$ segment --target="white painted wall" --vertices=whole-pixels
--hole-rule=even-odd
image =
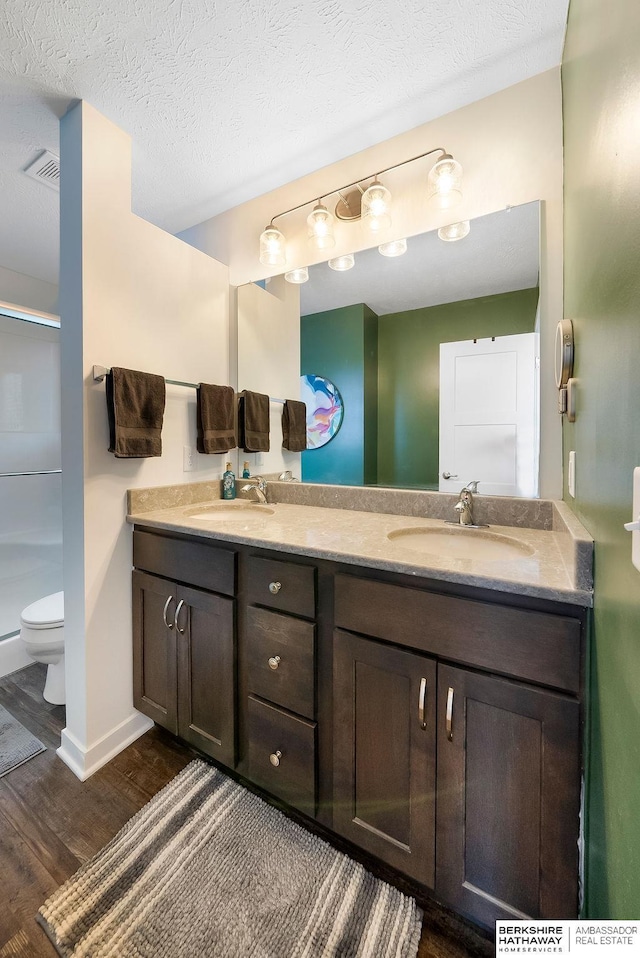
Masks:
[[[4,267],[0,266],[0,301],[33,310],[56,314],[58,310],[58,286]]]
[[[238,371],[238,390],[248,389],[282,399],[300,399],[300,320],[299,287],[285,282],[281,276],[269,282],[266,290],[253,284],[242,286],[237,291]],[[238,451],[238,475],[245,460],[249,461],[251,474],[270,474],[290,470],[297,479],[301,476],[300,453],[290,452],[282,448],[282,404],[272,403],[270,407],[270,452],[262,454],[262,462],[258,463],[257,454]]]
[[[230,265],[231,283],[238,285],[265,277],[270,271],[258,262],[258,236],[274,215],[334,189],[436,147],[447,148],[464,167],[464,199],[454,214],[431,210],[426,203],[426,177],[431,164],[426,158],[384,177],[394,196],[392,237],[414,235],[457,220],[470,219],[501,209],[536,200],[542,200],[541,279],[541,496],[562,498],[561,428],[553,371],[553,348],[556,322],[562,318],[562,130],[560,68],[555,68],[392,138],[204,222],[181,234],[187,241]],[[277,222],[288,239],[288,268],[322,261],[327,256],[310,250],[305,234],[309,206]],[[364,224],[340,224],[336,231],[336,243],[331,256],[374,246]]]
[[[161,459],[121,460],[108,453],[108,429],[104,385],[92,382],[92,364],[136,368],[184,381],[230,383],[228,268],[131,213],[131,143],[129,137],[83,101],[61,120],[61,302],[64,574],[67,665],[67,723],[59,755],[83,779],[152,724],[132,708],[131,529],[125,523],[127,488],[218,478],[224,469],[224,456],[196,456],[196,471],[182,473],[182,445],[196,445],[195,391],[168,385]]]

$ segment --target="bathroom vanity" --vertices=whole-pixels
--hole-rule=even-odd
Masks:
[[[439,528],[438,520],[275,503],[262,515],[255,511],[245,517],[202,519],[203,504],[137,513],[133,507],[134,702],[138,709],[236,774],[432,892],[441,901],[489,928],[497,918],[568,918],[577,917],[583,678],[589,583],[571,585],[555,554],[561,532],[517,529],[523,557],[507,562],[449,559],[404,553],[390,533],[407,528]],[[349,543],[349,554],[340,552],[339,542]]]

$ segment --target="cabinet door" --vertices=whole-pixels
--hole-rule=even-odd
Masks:
[[[579,782],[579,710],[577,702],[556,694],[517,683],[446,666],[438,666],[438,796],[436,892],[454,906],[483,924],[490,925],[498,918],[577,918]]]
[[[337,630],[334,635],[334,824],[337,831],[371,853],[428,886],[433,887],[434,873],[436,667],[434,660]]]
[[[176,587],[174,583],[156,576],[143,573],[136,570],[133,574],[133,635],[134,703],[135,707],[174,734],[178,733],[176,671],[176,644],[174,622],[174,615],[176,607]]]
[[[184,739],[210,756],[231,767],[235,766],[235,665],[234,642],[234,600],[193,589],[179,587],[177,612],[179,735]]]

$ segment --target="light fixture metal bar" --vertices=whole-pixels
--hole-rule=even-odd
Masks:
[[[400,162],[387,168],[383,169],[378,172],[362,177],[358,180],[344,185],[319,196],[313,198],[290,209],[279,213],[272,217],[270,225],[277,219],[297,211],[307,206],[315,200],[319,202],[328,197],[340,193],[353,187],[358,187],[363,181],[376,178],[410,163],[414,162],[425,157],[439,152],[446,156],[448,151],[443,148],[438,147]]]

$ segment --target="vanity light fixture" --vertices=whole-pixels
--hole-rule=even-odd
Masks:
[[[263,265],[272,266],[284,266],[286,262],[285,251],[285,238],[281,231],[271,223],[265,229],[260,237],[260,261]]]
[[[328,265],[333,271],[346,271],[352,268],[355,263],[355,259],[353,253],[348,253],[329,260]]]
[[[308,268],[306,266],[294,269],[285,273],[284,278],[288,283],[299,285],[307,282],[309,278]]]
[[[461,185],[462,173],[462,167],[450,154],[445,153],[430,170],[428,178],[428,201],[438,209],[449,209],[456,205],[462,197]]]
[[[333,232],[333,224],[334,218],[327,208],[319,199],[317,203],[307,218],[308,232],[309,241],[311,246],[316,249],[321,250],[332,248],[335,244],[335,238]]]
[[[353,182],[332,190],[316,199],[314,207],[307,218],[308,238],[313,247],[318,250],[329,249],[336,245],[333,231],[334,215],[340,222],[351,222],[363,219],[374,232],[386,229],[391,225],[390,209],[391,193],[379,180],[381,176],[406,165],[436,154],[441,154],[428,174],[428,200],[439,209],[452,208],[462,197],[461,185],[462,167],[444,148],[437,147]],[[275,220],[301,210],[315,200],[307,201],[275,215],[260,237],[260,263],[269,266],[285,266],[285,236],[274,224]],[[322,201],[332,196],[338,197],[333,215]]]
[[[383,244],[382,244],[377,248],[380,254],[387,257],[396,257],[404,254],[407,250],[407,240],[403,238]]]
[[[453,242],[461,239],[467,236],[470,231],[470,221],[461,221],[461,222],[450,224],[438,229],[438,235],[439,239],[448,242]]]
[[[391,226],[391,218],[389,212],[391,200],[391,193],[384,185],[379,182],[376,175],[373,182],[366,190],[362,196],[361,203],[361,217],[373,232],[385,229]]]

